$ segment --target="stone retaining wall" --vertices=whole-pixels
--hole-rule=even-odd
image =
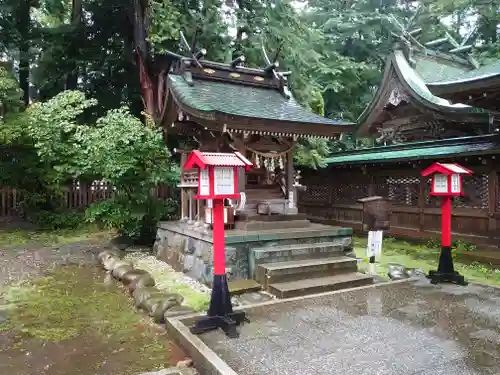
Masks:
[[[226,265],[231,279],[249,279],[252,253],[251,249],[258,248],[324,242],[334,242],[344,251],[352,249],[352,229],[327,226],[314,225],[311,230],[307,228],[301,229],[292,229],[288,232],[277,232],[273,233],[233,231],[226,232]],[[176,222],[162,222],[159,226],[153,251],[157,258],[168,263],[177,271],[181,271],[193,278],[211,287],[213,274],[213,241],[211,232],[182,223]]]

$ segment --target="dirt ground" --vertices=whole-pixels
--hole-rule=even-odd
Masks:
[[[23,375],[77,375],[133,375],[172,366],[185,357],[183,352],[170,341],[162,327],[152,324],[149,319],[134,310],[130,299],[125,291],[96,266],[95,254],[103,248],[103,239],[99,241],[85,241],[57,246],[42,247],[35,245],[8,247],[0,249],[0,374]]]

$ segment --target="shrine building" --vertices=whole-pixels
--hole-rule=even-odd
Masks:
[[[356,230],[362,229],[362,205],[356,202],[360,198],[373,195],[387,197],[392,203],[392,214],[390,234],[403,237],[433,239],[440,236],[440,200],[429,196],[430,183],[428,178],[420,176],[421,171],[436,161],[459,164],[473,171],[472,176],[464,178],[464,196],[454,198],[452,227],[453,237],[471,243],[497,246],[499,240],[500,218],[500,195],[498,185],[500,166],[500,61],[481,66],[469,53],[472,46],[457,42],[446,32],[445,37],[422,44],[414,37],[415,32],[402,33],[391,54],[387,57],[383,78],[373,99],[359,118],[355,130],[356,137],[372,138],[377,147],[333,154],[327,161],[328,167],[321,171],[309,171],[303,175],[307,190],[300,195],[299,210],[315,221],[335,225],[351,226]]]
[[[263,52],[263,69],[244,67],[244,56],[239,56],[228,64],[205,60],[201,49],[178,57],[168,76],[166,92],[166,116],[170,134],[175,133],[184,142],[175,152],[180,153],[181,218],[177,222],[160,222],[154,249],[157,257],[202,282],[210,285],[213,273],[212,264],[213,241],[210,217],[210,208],[206,201],[195,199],[198,188],[198,172],[182,169],[191,150],[214,153],[238,152],[254,165],[247,171],[240,170],[238,177],[241,199],[228,199],[225,205],[225,243],[229,277],[233,280],[246,280],[280,297],[288,297],[373,283],[371,277],[357,272],[356,259],[352,257],[352,228],[348,226],[335,226],[311,223],[304,214],[297,213],[297,193],[303,189],[293,165],[293,151],[301,137],[317,137],[337,140],[340,134],[352,132],[355,124],[321,117],[298,104],[288,88],[288,72],[281,72],[276,64]]]

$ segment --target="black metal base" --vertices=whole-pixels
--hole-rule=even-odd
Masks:
[[[465,281],[464,277],[454,270],[453,260],[451,251],[451,247],[447,246],[442,246],[441,252],[437,271],[430,271],[428,276],[427,276],[430,280],[431,284],[446,283],[452,283],[464,286],[468,285],[468,282]]]
[[[431,284],[446,283],[451,283],[463,286],[467,286],[469,282],[465,281],[464,276],[461,275],[457,272],[456,271],[452,273],[442,273],[438,271],[429,271],[429,275],[427,276],[430,280]]]
[[[239,337],[239,333],[236,327],[245,322],[249,322],[244,311],[238,311],[229,314],[225,316],[207,316],[200,318],[190,330],[191,333],[197,335],[205,333],[213,330],[222,329],[228,338],[235,338]]]
[[[207,316],[200,318],[190,330],[192,334],[200,334],[220,328],[224,331],[227,337],[232,338],[240,337],[236,327],[245,322],[249,322],[244,311],[233,312],[227,281],[226,275],[214,275],[213,287]]]

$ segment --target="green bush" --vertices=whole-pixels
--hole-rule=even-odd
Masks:
[[[157,223],[161,220],[170,220],[174,219],[178,209],[178,203],[172,199],[162,200],[149,196],[146,200],[139,202],[134,202],[127,199],[127,197],[122,195],[111,199],[95,203],[86,210],[86,218],[88,222],[93,222],[102,224],[107,227],[117,229],[120,234],[128,237],[137,243],[144,244],[152,244],[155,238],[156,234]]]

